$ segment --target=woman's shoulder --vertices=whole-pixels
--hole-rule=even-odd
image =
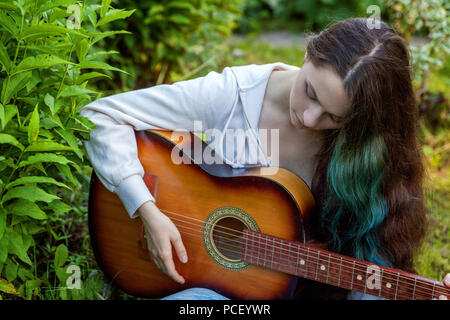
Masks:
[[[242,89],[249,88],[263,81],[267,80],[273,70],[277,68],[279,69],[294,70],[299,69],[299,67],[291,65],[286,64],[281,62],[273,62],[275,63],[259,64],[252,64],[236,66],[231,66],[230,69],[235,76],[240,88]]]

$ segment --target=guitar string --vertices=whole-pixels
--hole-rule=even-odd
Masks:
[[[227,246],[235,248],[240,250],[232,250],[228,249],[228,251],[233,253],[240,254],[242,253],[242,249],[239,247],[231,245]],[[433,288],[427,288],[420,286],[416,285],[415,294],[416,296],[421,288],[427,292]],[[404,285],[410,286],[409,290],[414,289],[414,285],[411,283],[403,281],[398,282]],[[317,258],[311,256],[311,258],[314,258],[323,263],[329,263],[328,260],[319,256]],[[191,228],[181,225],[178,226],[192,230],[196,232],[201,232],[201,230]],[[286,261],[291,261],[292,256],[290,254],[283,257],[288,259]],[[353,267],[340,264],[343,267],[349,268],[351,270],[358,269]],[[383,271],[383,280],[386,280],[386,284],[388,279],[388,278]],[[284,264],[280,262],[274,262],[288,267],[289,267],[289,264]],[[366,270],[357,270],[365,274]],[[388,277],[393,281],[391,282],[395,282],[398,280]],[[308,272],[315,272],[313,271],[309,271],[307,267],[304,271],[308,270]],[[316,266],[316,270],[315,274],[317,275],[318,270]],[[264,258],[257,258],[264,261]],[[446,292],[441,292],[437,291],[437,293],[444,293]],[[281,254],[279,257],[281,262]],[[251,242],[253,240],[247,239]],[[267,253],[265,250],[265,257]],[[197,237],[201,237],[199,234]],[[234,241],[231,238],[230,241]],[[272,250],[274,247],[272,245]],[[298,256],[297,259],[298,262]],[[296,252],[291,252],[294,253]],[[350,271],[345,271],[348,272]],[[437,289],[439,288],[434,288]]]
[[[412,296],[408,296],[404,295],[401,291],[396,293],[395,293],[381,289],[375,289],[380,297],[383,292],[386,296],[391,295],[391,299],[395,299],[404,298],[401,300],[412,300]],[[361,285],[345,279],[341,279],[338,284],[344,284],[352,288],[351,290],[361,292],[366,292],[365,290],[361,289]],[[421,298],[424,300],[429,300],[429,294],[425,293],[421,294],[421,291],[413,296],[416,298]],[[183,236],[192,236],[196,240],[199,238],[198,234],[193,234],[182,230]],[[262,258],[255,256],[247,255],[250,259],[263,260]],[[314,271],[306,270],[306,274],[318,275]],[[322,279],[316,277],[316,281],[324,280],[322,276]],[[329,281],[325,281],[325,283],[332,285]],[[376,296],[376,293],[367,293],[375,296]],[[277,264],[280,266],[287,266],[289,265]],[[279,267],[277,271],[282,271]],[[372,288],[368,290],[373,290]],[[262,263],[260,266],[262,267]],[[305,274],[304,272],[301,273]]]
[[[403,276],[398,273],[393,273],[389,271],[385,270],[383,270],[383,278],[387,275],[391,276],[390,279],[394,282],[398,282],[410,286],[414,287],[414,284],[410,283],[411,282],[400,281],[400,277],[405,278],[403,279],[409,280],[411,280]],[[422,288],[425,290],[430,290],[433,288],[427,288],[419,286],[417,286],[417,283],[420,282],[428,286],[434,286],[437,284],[432,284],[416,279],[414,280],[416,280],[416,284],[415,283],[416,288]],[[189,217],[185,217],[185,216],[179,214],[173,213],[174,214],[182,216],[182,217],[196,220],[201,221],[201,220]],[[355,262],[355,266],[357,264],[365,269],[368,267],[366,266]],[[324,261],[327,259],[321,258],[319,253],[317,259]],[[223,228],[231,230],[235,232],[242,233],[240,232],[235,230],[224,227]],[[304,251],[308,249],[309,248],[302,248],[300,249]],[[360,269],[359,271],[365,273],[365,271]],[[335,260],[339,258],[330,257]],[[260,239],[265,239],[258,236],[256,236]],[[290,247],[291,247],[290,243],[286,244]],[[184,220],[181,220],[181,221],[190,223]],[[352,268],[352,267],[347,266],[348,268]],[[439,287],[434,288],[437,289],[441,287]],[[219,227],[221,226],[216,226]],[[255,241],[257,240],[252,240]],[[353,267],[354,270],[355,268]],[[391,278],[394,277],[396,278]]]
[[[391,297],[395,299],[395,296],[399,296],[408,297],[401,294],[402,291],[398,291],[395,293],[391,291],[387,291],[381,288],[374,290],[378,292],[380,296],[382,292],[391,295]],[[316,275],[316,280],[321,281],[320,276],[318,280],[318,275],[317,271],[312,271],[307,268],[299,273],[298,272],[298,276],[302,276],[302,273],[306,278],[308,274]],[[424,292],[420,290],[416,290],[415,295],[414,293],[414,298],[418,298],[421,297],[425,299],[429,299],[430,294],[433,297],[428,291]],[[350,283],[353,288],[359,289],[356,287],[361,285],[357,283],[353,283],[353,280],[349,281],[344,279],[340,279],[339,283]],[[253,260],[261,260],[265,261],[264,258],[252,255],[247,253],[246,256],[250,258],[250,263],[253,264]],[[277,270],[281,271],[280,268],[282,266],[289,268],[294,266],[281,263],[282,262],[272,262],[272,266],[274,264],[279,266]],[[197,239],[199,238],[199,234],[190,234]],[[361,289],[357,291],[366,292],[365,287],[364,286],[364,291]],[[182,230],[183,234],[187,234],[188,232]],[[325,280],[326,283],[331,284],[328,280]],[[376,295],[376,292],[369,294]],[[264,262],[264,268],[266,265]],[[259,264],[262,266],[262,263]],[[228,250],[232,252],[234,251]],[[324,277],[322,274],[322,278]],[[241,252],[236,252],[239,253]],[[440,292],[435,292],[438,293]]]
[[[395,279],[391,277],[391,280],[393,280],[393,282],[397,282],[408,285],[409,286],[415,286],[410,283],[404,281],[400,281],[399,278],[402,277],[405,279],[409,280],[408,278],[404,277],[397,273],[393,273],[386,270],[383,270],[383,278],[384,276],[387,280],[387,276],[391,276],[395,277]],[[201,220],[189,217],[184,216],[176,213],[165,210],[166,211],[176,215],[182,216],[183,218],[187,218],[199,221],[201,222]],[[365,273],[367,266],[358,263],[354,263],[359,267],[363,267],[364,270],[359,269],[359,271]],[[427,288],[419,286],[417,286],[417,281],[421,281],[416,279],[416,291],[418,289],[417,288],[427,290],[431,290],[431,288]],[[319,252],[317,259],[320,261],[327,261],[328,264],[328,260],[325,259],[320,257],[320,253]],[[233,229],[232,229],[224,227],[221,228],[227,229],[233,231],[233,232],[242,233]],[[427,285],[428,286],[432,286],[432,284],[422,281],[421,280],[422,283]],[[351,270],[355,269],[356,270],[358,268],[347,266],[343,266],[351,269]],[[174,219],[182,221],[186,223],[194,224],[183,220],[174,218]],[[309,248],[300,248],[300,250],[304,251],[308,249]],[[337,258],[333,257],[329,257],[335,260],[340,260]],[[264,239],[259,236],[255,234],[259,239]],[[291,247],[291,246],[288,242],[287,246]],[[282,248],[280,249],[286,251],[286,249]],[[278,248],[272,245],[271,245],[272,247],[276,248]],[[437,287],[434,289],[438,289],[441,287]],[[231,235],[236,236],[236,233]],[[202,231],[200,230],[195,230],[200,232]],[[221,232],[225,235],[227,233]],[[217,227],[221,227],[222,226],[215,226]],[[255,240],[249,240],[252,241],[257,241]],[[282,243],[279,244],[283,245]],[[200,225],[195,225],[198,226]]]
[[[399,278],[401,277],[407,280],[411,280],[405,277],[398,273],[394,273],[390,271],[383,270],[383,277],[390,276],[393,282],[397,282],[411,286],[415,286],[409,282],[402,281],[401,282]],[[431,284],[427,282],[423,281],[419,279],[415,279],[417,284],[415,284],[416,288],[421,288],[425,290],[430,290],[433,288],[429,288],[418,286],[417,285],[419,282],[428,286],[434,286],[437,284]],[[171,212],[167,210],[161,210],[175,215],[181,216],[186,219],[186,218],[198,221],[202,223],[208,223],[195,218],[190,217],[175,213],[176,212]],[[359,271],[365,273],[367,266],[361,264],[356,262],[355,265],[358,265],[358,267],[362,267],[364,270],[359,269]],[[215,226],[225,229],[233,231],[233,232],[242,233],[234,229],[227,228],[222,226]],[[329,262],[325,259],[320,257],[320,252],[316,259]],[[299,248],[303,251],[308,250],[308,248]],[[265,239],[260,237],[257,233],[256,236],[260,239]],[[330,257],[335,260],[339,260],[338,258]],[[435,287],[438,291],[441,287]],[[179,220],[188,223],[187,221],[178,219]],[[288,242],[287,246],[292,247]],[[353,268],[348,266],[344,266],[348,268]],[[437,293],[446,293],[440,291]],[[282,251],[287,249],[281,248]],[[236,233],[231,235],[236,236]],[[354,266],[353,269],[357,269]],[[283,245],[282,243],[279,244]],[[252,240],[255,241],[257,240]],[[394,278],[391,277],[396,277]]]

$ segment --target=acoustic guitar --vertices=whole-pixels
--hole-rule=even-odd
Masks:
[[[170,131],[151,130],[135,132],[139,159],[145,169],[144,181],[155,199],[157,207],[172,220],[179,230],[189,258],[188,263],[182,264],[173,253],[176,270],[186,279],[183,285],[176,283],[158,269],[150,258],[147,248],[141,218],[131,219],[116,194],[109,192],[93,172],[91,180],[89,199],[89,226],[91,241],[96,259],[103,272],[121,289],[130,294],[143,297],[158,298],[192,287],[208,288],[233,299],[291,299],[297,286],[297,280],[304,278],[389,299],[438,299],[439,295],[445,295],[450,298],[450,290],[441,283],[399,270],[384,267],[331,252],[308,242],[308,221],[315,204],[312,193],[303,180],[287,169],[277,168],[276,173],[264,172],[261,167],[243,168],[233,168],[226,164],[214,163],[208,164],[197,156],[212,151],[199,137],[191,133],[178,134]]]

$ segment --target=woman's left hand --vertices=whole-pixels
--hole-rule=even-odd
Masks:
[[[450,273],[446,275],[443,280],[443,284],[447,287],[450,288]],[[442,295],[440,297],[439,295],[439,300],[448,300],[448,298],[446,296]]]

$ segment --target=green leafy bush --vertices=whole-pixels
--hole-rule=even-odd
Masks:
[[[287,0],[245,0],[242,6],[243,14],[239,22],[239,31],[243,33],[252,32],[258,32],[262,30],[273,29],[289,29],[294,32],[313,31],[319,31],[339,21],[350,17],[363,16],[367,17],[372,14],[367,12],[368,6],[377,5],[380,9],[380,14],[384,14],[384,4],[382,0]]]
[[[123,0],[113,0],[120,8],[136,9],[135,13],[129,20],[113,22],[114,27],[132,32],[133,36],[126,36],[118,38],[105,40],[107,46],[116,48],[121,54],[110,58],[110,63],[118,66],[129,73],[131,77],[121,76],[120,81],[113,79],[106,84],[105,89],[118,89],[122,91],[129,88],[147,87],[151,85],[178,81],[195,76],[206,67],[213,68],[217,67],[217,58],[224,50],[224,39],[230,35],[235,25],[235,21],[240,14],[238,5],[242,0],[229,0],[225,1],[209,0],[193,0],[189,1],[171,0],[164,1],[152,0],[145,1]]]
[[[121,71],[97,59],[102,56],[111,55],[115,51],[105,51],[95,47],[101,39],[126,31],[109,31],[104,27],[110,22],[130,16],[134,11],[112,9],[108,0],[78,2],[74,0],[0,0],[0,205],[0,292],[30,299],[42,296],[57,298],[83,297],[82,291],[69,290],[63,294],[61,290],[52,291],[59,278],[59,285],[65,286],[62,266],[67,262],[83,262],[67,252],[67,242],[59,244],[58,249],[55,244],[68,239],[71,235],[61,236],[62,226],[72,223],[80,211],[73,208],[74,196],[79,195],[90,169],[85,160],[85,153],[81,140],[88,139],[93,123],[78,114],[80,108],[98,96],[97,92],[88,86],[90,82],[99,77],[108,77],[103,71]],[[53,255],[58,262],[51,263]],[[40,292],[45,289],[52,294]]]
[[[428,77],[431,71],[442,68],[450,53],[450,17],[447,15],[450,10],[450,2],[443,0],[426,1],[424,0],[387,0],[392,17],[393,23],[397,31],[402,35],[409,45],[414,66],[415,76],[415,82],[418,89],[418,96],[427,91],[428,87]],[[419,45],[412,43],[412,37],[421,33],[425,33],[426,38],[424,42]]]

